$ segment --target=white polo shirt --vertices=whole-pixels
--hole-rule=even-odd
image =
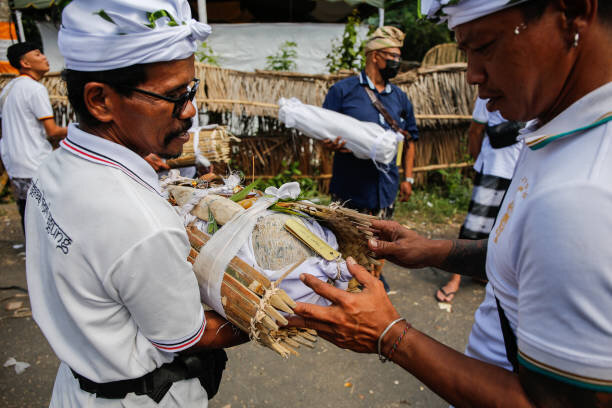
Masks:
[[[0,95],[0,100],[8,91],[2,110],[2,139],[0,139],[0,149],[2,161],[8,173],[11,178],[32,178],[40,164],[52,152],[52,147],[47,138],[46,132],[41,120],[54,117],[47,90],[44,85],[26,75],[21,75],[7,84]]]
[[[485,136],[483,139],[480,152],[474,165],[474,169],[482,174],[490,175],[507,179],[511,179],[513,174],[515,165],[524,143],[520,141],[512,145],[503,148],[495,149],[491,146],[489,138],[485,130]],[[499,111],[489,112],[486,107],[488,100],[477,98],[472,116],[474,121],[489,126],[495,126],[507,121],[501,115]]]
[[[98,399],[80,389],[68,366],[93,381],[101,383],[140,377],[174,358],[175,352],[188,348],[200,339],[205,327],[204,313],[201,305],[197,281],[187,260],[190,246],[182,222],[174,210],[160,194],[156,173],[140,156],[122,146],[82,131],[72,124],[60,148],[51,154],[36,174],[28,196],[26,212],[26,269],[29,292],[34,318],[62,363],[56,380],[51,407],[104,406],[109,400]],[[183,401],[181,406],[207,407],[206,393],[197,379],[176,382],[162,401]],[[130,394],[122,406],[157,406],[149,397]]]
[[[523,136],[528,148],[523,149],[512,181],[489,239],[487,258],[487,276],[518,338],[519,362],[529,368],[562,381],[595,390],[612,391],[612,250],[610,243],[612,231],[612,117],[612,82],[586,95],[544,126],[537,129],[532,121]],[[470,337],[468,348],[480,354],[479,358],[496,364],[496,355],[487,353],[487,349],[503,349],[503,337],[499,328],[499,320],[496,312],[477,314],[474,328],[480,335]],[[492,292],[488,290],[484,305],[494,303]],[[498,343],[492,347],[485,344],[483,339]]]

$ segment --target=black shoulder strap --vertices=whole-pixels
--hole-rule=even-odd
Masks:
[[[500,304],[499,299],[495,296],[496,303],[501,325],[502,332],[508,361],[510,362],[513,368],[513,372],[518,373],[518,360],[517,356],[518,352],[517,341],[515,334],[512,329],[504,311]]]
[[[407,139],[411,139],[412,137],[409,132],[405,130],[400,128],[399,125],[392,117],[380,101],[372,90],[366,85],[364,88],[373,106],[382,114],[384,118],[389,124],[393,130],[403,135]]]

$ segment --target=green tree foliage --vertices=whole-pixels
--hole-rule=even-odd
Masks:
[[[410,61],[421,61],[427,51],[435,45],[452,41],[452,34],[448,29],[446,24],[436,24],[424,19],[419,19],[417,14],[418,4],[418,0],[385,0],[385,25],[392,25],[396,26],[404,31],[406,35],[402,52],[402,59]],[[368,19],[368,24],[373,25],[378,25],[378,15],[374,15]]]
[[[335,73],[342,69],[353,70],[361,70],[365,65],[365,59],[364,42],[358,39],[357,27],[362,23],[361,19],[357,14],[357,10],[353,10],[353,16],[349,16],[341,38],[336,40],[332,44],[332,51],[326,56],[327,62],[326,66],[328,67],[330,73]]]
[[[218,56],[214,52],[210,46],[205,41],[200,44],[198,49],[195,54],[198,61],[215,66],[219,66],[218,60]]]
[[[276,54],[272,55],[266,57],[267,61],[266,69],[270,70],[279,71],[290,71],[295,70],[297,66],[294,60],[297,58],[297,50],[296,52],[297,44],[291,41],[286,41],[280,46],[279,50]]]

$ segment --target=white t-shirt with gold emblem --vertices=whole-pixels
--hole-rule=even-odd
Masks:
[[[610,243],[612,227],[612,94],[612,83],[608,83],[580,99],[550,122],[539,128],[532,121],[522,133],[527,146],[521,153],[514,176],[489,239],[486,265],[489,283],[485,300],[477,312],[466,354],[509,369],[493,293],[498,298],[518,339],[519,362],[530,369],[575,385],[597,390],[612,390],[612,250]]]

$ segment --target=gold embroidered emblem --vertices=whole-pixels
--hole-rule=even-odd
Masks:
[[[514,210],[516,197],[524,199],[527,197],[529,184],[527,178],[523,177],[520,182],[520,184],[515,195],[515,199],[510,202],[507,207],[506,211],[502,217],[495,231],[494,243],[498,243],[498,240],[501,234],[504,230]]]

